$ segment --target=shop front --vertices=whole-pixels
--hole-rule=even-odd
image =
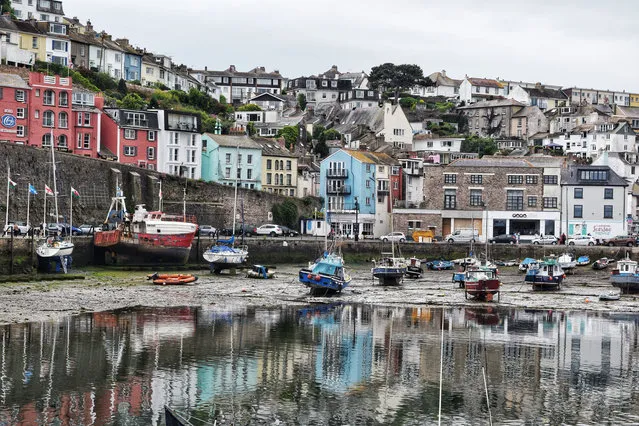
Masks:
[[[560,235],[560,212],[556,211],[514,212],[510,211],[489,211],[467,212],[457,211],[453,212],[442,212],[442,232],[443,236],[461,229],[476,229],[479,233],[480,239],[484,240],[485,233],[489,239],[497,235],[518,233],[523,241],[532,240],[535,235]]]

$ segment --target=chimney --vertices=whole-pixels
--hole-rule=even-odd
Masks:
[[[229,70],[231,72],[236,72],[236,68],[235,65],[230,65]]]
[[[205,71],[208,71],[208,67],[206,65],[204,68]]]
[[[445,77],[446,77],[446,70],[442,70],[441,73],[442,76]]]
[[[122,39],[116,39],[116,42],[124,47],[129,47],[129,40],[125,38],[120,38]]]
[[[542,86],[540,82],[536,82],[538,83],[535,83],[535,88],[538,89],[542,88]]]
[[[93,27],[90,20],[87,20],[86,29],[87,32],[93,32]]]
[[[104,108],[105,99],[104,98],[101,94],[99,94],[95,96],[95,107],[101,110]]]

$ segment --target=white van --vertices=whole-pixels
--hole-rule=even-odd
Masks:
[[[475,229],[476,230],[470,229],[460,229],[455,231],[451,234],[449,234],[443,239],[449,243],[468,242],[472,241],[475,242],[479,240],[479,230]]]

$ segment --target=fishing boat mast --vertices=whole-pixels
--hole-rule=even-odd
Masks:
[[[50,136],[51,135],[50,141],[51,145],[52,166],[53,178],[53,184],[55,212],[56,220],[56,228],[59,224],[59,216],[58,205],[57,194],[56,169],[54,142],[53,128],[51,128]]]
[[[236,146],[236,164],[237,162],[236,171],[234,197],[233,219],[232,224],[232,236],[236,235],[235,234],[236,217],[237,207],[238,182],[238,175],[237,170],[240,166],[239,157],[239,143]],[[234,247],[234,238],[231,238],[232,242],[232,247]],[[244,232],[244,229],[242,229],[242,236]]]

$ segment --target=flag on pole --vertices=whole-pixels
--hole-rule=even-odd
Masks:
[[[32,184],[29,184],[29,193],[32,194],[37,195],[37,192],[35,188]]]
[[[54,195],[54,193],[52,189],[46,185],[45,186],[45,195]]]
[[[15,188],[17,184],[9,178],[8,177],[8,182],[11,188]]]
[[[71,188],[71,193],[74,198],[79,198],[80,196],[79,192],[75,189],[72,186]]]

